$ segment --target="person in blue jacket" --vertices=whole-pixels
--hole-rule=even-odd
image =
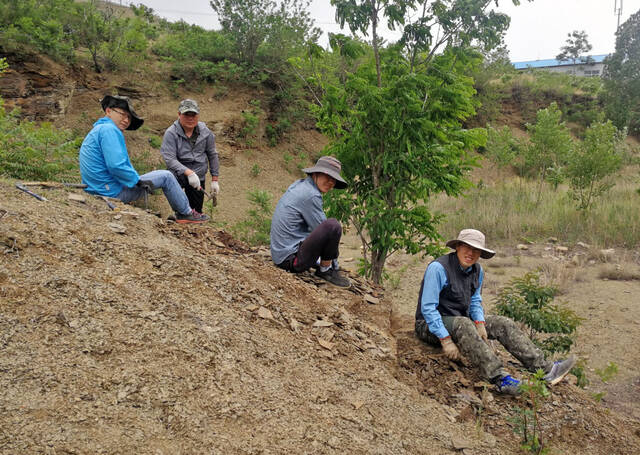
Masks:
[[[177,223],[202,223],[208,221],[209,217],[192,210],[186,196],[172,173],[166,170],[155,170],[140,176],[131,164],[122,131],[138,129],[145,121],[134,112],[129,97],[106,95],[100,103],[106,115],[95,122],[92,129],[85,138],[79,151],[79,159],[82,182],[88,186],[85,190],[89,193],[119,199],[125,203],[134,201],[157,188],[161,188],[175,213]]]
[[[541,369],[546,372],[545,379],[550,386],[562,380],[575,364],[575,357],[571,356],[565,360],[555,362],[547,360],[542,352],[511,319],[501,316],[484,314],[481,291],[485,271],[478,262],[479,258],[490,259],[496,253],[486,247],[484,233],[474,229],[463,229],[456,239],[450,240],[446,245],[455,251],[436,259],[428,265],[420,289],[416,312],[415,332],[420,339],[434,346],[441,346],[446,357],[452,360],[459,360],[462,352],[481,373],[488,380],[496,385],[499,392],[514,395],[520,394],[520,381],[510,376],[489,344],[489,339],[496,339],[530,371]]]

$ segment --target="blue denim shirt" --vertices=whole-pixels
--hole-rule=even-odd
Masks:
[[[444,267],[437,261],[430,263],[425,272],[424,279],[424,285],[421,303],[421,311],[428,326],[430,332],[439,338],[446,338],[449,334],[443,323],[442,318],[437,308],[439,301],[439,295],[443,288],[448,285],[448,279]],[[478,288],[472,296],[469,311],[470,318],[474,321],[484,321],[484,311],[482,305],[481,291],[484,272],[480,267],[479,284]]]
[[[276,265],[280,264],[288,257],[298,251],[300,243],[321,223],[327,219],[323,209],[322,194],[310,176],[296,181],[289,187],[280,199],[275,209],[272,219],[270,235],[270,244],[272,260]]]

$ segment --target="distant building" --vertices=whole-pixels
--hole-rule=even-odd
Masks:
[[[577,60],[574,64],[573,60],[563,61],[552,59],[517,62],[512,63],[517,70],[525,70],[530,68],[535,69],[541,69],[554,72],[560,72],[580,76],[590,77],[601,76],[604,68],[604,60],[607,55],[603,55],[588,56],[588,62]]]

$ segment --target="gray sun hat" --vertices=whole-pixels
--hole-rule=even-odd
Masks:
[[[180,102],[179,106],[178,111],[180,114],[184,114],[189,112],[193,112],[194,113],[199,114],[200,110],[198,105],[196,101],[192,99],[185,99]]]
[[[321,156],[313,167],[302,169],[306,174],[321,173],[328,175],[336,180],[334,188],[337,189],[343,189],[348,186],[345,180],[340,176],[341,168],[341,162],[332,156]]]
[[[486,248],[485,243],[485,235],[480,231],[473,229],[462,229],[457,238],[449,241],[445,244],[454,250],[461,242],[475,248],[481,250],[481,257],[484,259],[490,259],[495,255],[495,251]]]
[[[118,108],[123,109],[129,112],[131,116],[131,121],[129,125],[125,130],[137,130],[145,121],[137,115],[133,109],[131,102],[129,98],[125,96],[111,95],[106,95],[101,101],[101,105],[104,111],[108,108]]]

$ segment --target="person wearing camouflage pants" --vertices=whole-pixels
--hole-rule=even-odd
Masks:
[[[416,311],[415,333],[420,339],[434,346],[441,346],[445,355],[452,360],[459,360],[461,353],[476,366],[484,377],[496,385],[499,392],[516,395],[520,393],[520,381],[508,375],[501,361],[493,351],[488,339],[496,339],[530,371],[541,369],[547,373],[545,377],[548,384],[556,384],[568,373],[575,363],[574,356],[560,362],[547,361],[542,352],[522,331],[515,322],[506,317],[490,315],[485,316],[482,305],[481,290],[484,274],[482,267],[477,263],[480,257],[488,259],[494,256],[495,252],[485,247],[485,234],[473,229],[463,229],[457,239],[449,241],[446,245],[456,250],[428,264],[421,286]]]

